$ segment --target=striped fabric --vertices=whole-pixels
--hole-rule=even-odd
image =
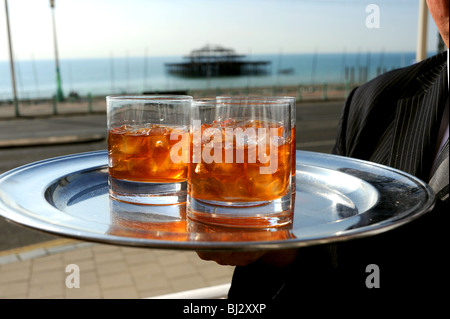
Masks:
[[[377,78],[373,81],[354,90],[347,101],[342,114],[336,145],[332,151],[336,154],[368,160],[393,167],[409,173],[427,182],[434,158],[438,131],[441,118],[448,96],[446,51],[419,63],[413,66],[389,72]]]
[[[431,179],[429,183],[431,187],[436,193],[436,198],[443,201],[448,203],[449,199],[449,175],[448,177],[449,169],[449,141],[447,137],[446,142],[442,148],[436,161],[434,170]]]
[[[430,296],[440,292],[434,289],[449,280],[442,274],[448,270],[445,265],[448,236],[447,227],[449,223],[448,204],[448,139],[441,151],[432,170],[439,141],[438,136],[444,110],[448,100],[447,51],[420,62],[413,66],[392,71],[354,90],[346,103],[340,123],[337,141],[333,150],[336,154],[368,160],[393,167],[414,175],[428,183],[435,192],[437,199],[434,209],[423,216],[403,226],[379,235],[328,246],[328,252],[336,271],[337,286],[347,286],[365,293],[368,292],[363,283],[367,274],[362,271],[370,263],[378,265],[383,273],[383,284],[386,290],[380,290],[380,294],[395,290],[413,294],[427,292]]]

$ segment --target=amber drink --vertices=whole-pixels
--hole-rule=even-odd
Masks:
[[[120,97],[107,97],[108,115],[108,148],[109,188],[111,197],[121,201],[142,204],[158,205],[177,204],[186,200],[187,175],[188,169],[190,140],[189,129],[189,121],[191,97],[183,96],[124,96]]]
[[[171,157],[171,150],[177,147],[176,156],[182,156],[183,149],[187,151],[189,148],[189,133],[187,127],[175,127],[151,124],[144,127],[137,125],[124,125],[110,129],[108,135],[108,145],[110,161],[109,175],[114,178],[140,182],[152,182],[167,183],[183,181],[187,180],[187,163],[182,161],[174,162]],[[171,137],[175,133],[178,139],[171,139]]]
[[[265,103],[277,101],[281,101],[290,104],[291,132],[291,170],[292,168],[291,177],[291,187],[293,192],[295,193],[296,187],[296,98],[291,96],[240,96],[242,97],[234,96],[218,96],[217,100],[221,101],[241,99],[239,100],[249,100],[265,102]]]
[[[285,225],[290,222],[292,217],[291,204],[291,132],[289,104],[279,101],[251,100],[239,98],[235,100],[194,100],[192,118],[192,141],[191,146],[192,160],[189,166],[188,199],[188,208],[187,213],[190,218],[201,222],[225,226],[250,227],[268,227]],[[209,116],[203,115],[206,111],[210,112]]]

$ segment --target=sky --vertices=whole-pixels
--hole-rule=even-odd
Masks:
[[[234,49],[241,54],[320,53],[361,52],[412,52],[416,51],[419,0],[55,0],[55,15],[58,54],[60,59],[133,56],[181,56],[208,43]],[[8,0],[9,14],[13,53],[16,60],[43,59],[54,59],[52,12],[48,0]],[[0,7],[0,61],[9,60],[4,0]],[[429,16],[427,50],[436,51],[438,30]],[[379,23],[375,25],[374,12],[365,8],[374,3],[378,9]],[[372,28],[367,27],[367,20],[371,20]]]

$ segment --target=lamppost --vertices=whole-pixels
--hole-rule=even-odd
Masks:
[[[10,27],[9,20],[9,16],[7,0],[5,0],[5,13],[6,17],[7,31],[9,47],[10,66],[11,76],[12,87],[13,93],[13,97],[15,113],[16,117],[20,116],[19,112],[17,95],[16,86],[15,74],[13,57],[13,53],[11,39]]]
[[[417,39],[416,60],[418,62],[424,60],[426,57],[427,30],[428,16],[428,10],[426,0],[419,0],[419,6],[418,29]]]
[[[54,5],[55,0],[50,0],[50,6],[52,10],[53,33],[54,48],[55,54],[56,75],[57,89],[56,95],[56,99],[59,101],[63,101],[64,97],[61,84],[61,80],[59,64],[58,51],[57,45],[56,28],[55,24]]]

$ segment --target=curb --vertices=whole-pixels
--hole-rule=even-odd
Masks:
[[[20,147],[27,146],[49,145],[54,144],[80,143],[85,142],[98,141],[102,140],[106,138],[106,136],[102,134],[93,134],[91,135],[79,136],[75,135],[63,136],[39,137],[29,138],[24,138],[12,139],[0,140],[0,148]]]
[[[0,265],[12,263],[35,258],[47,256],[52,254],[57,253],[63,252],[75,249],[90,245],[94,245],[94,243],[86,242],[70,239],[56,239],[40,243],[28,245],[23,247],[10,249],[11,250],[0,251]]]
[[[20,116],[0,114],[0,121],[21,120],[45,119],[80,116],[99,115],[104,114],[106,117],[106,110],[96,110],[91,112],[79,111],[74,111],[60,112],[56,114],[50,113],[39,113],[21,114]]]
[[[224,284],[213,286],[195,289],[168,294],[167,294],[146,298],[143,299],[226,299],[230,288],[231,287],[231,283]]]

